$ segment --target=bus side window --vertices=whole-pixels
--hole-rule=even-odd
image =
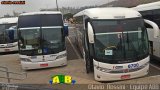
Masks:
[[[153,10],[153,22],[155,22],[159,27],[160,25],[160,9],[155,9],[157,10]]]
[[[144,19],[146,19],[150,20],[154,22],[153,16],[154,17],[153,11],[142,11],[139,13],[141,13]],[[145,23],[145,27],[148,28],[152,28],[152,26],[148,25],[150,24]]]

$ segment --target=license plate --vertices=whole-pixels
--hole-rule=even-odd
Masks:
[[[49,65],[47,64],[40,64],[40,67],[47,67]]]
[[[129,79],[130,77],[130,75],[123,75],[122,74],[121,79]]]
[[[6,52],[11,50],[9,49],[5,49]]]

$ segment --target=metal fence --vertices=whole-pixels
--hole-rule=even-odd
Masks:
[[[27,73],[25,72],[20,73],[14,72],[9,71],[7,67],[1,66],[0,67],[0,72],[3,72],[7,75],[3,76],[0,76],[0,78],[4,78],[8,80],[8,83],[12,82],[10,81],[13,80],[22,80],[26,78],[27,78]],[[21,78],[12,78],[10,74],[14,75],[25,76]]]

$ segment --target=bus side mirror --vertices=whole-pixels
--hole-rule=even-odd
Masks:
[[[149,20],[145,19],[144,18],[145,23],[146,23],[152,26],[154,31],[153,30],[154,34],[154,38],[157,38],[159,35],[159,28],[157,24]]]
[[[68,36],[68,24],[64,24],[64,35],[67,36]]]
[[[88,21],[88,35],[89,43],[94,43],[94,36],[93,29],[90,23]]]

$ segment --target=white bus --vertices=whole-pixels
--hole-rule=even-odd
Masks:
[[[141,14],[135,10],[126,8],[114,7],[110,8],[93,8],[84,10],[74,15],[76,24],[77,23],[81,23],[75,26],[77,29],[75,33],[77,34],[76,40],[78,45],[83,53],[84,59],[86,66],[86,72],[88,73],[92,71],[94,71],[94,76],[95,80],[100,81],[106,81],[121,80],[134,78],[143,76],[148,74],[149,68],[149,51],[148,46],[149,48],[147,31],[144,24],[145,22],[151,25],[152,25],[155,30],[156,33],[160,30],[159,29],[158,27],[155,23],[148,20],[144,20],[141,16]],[[155,38],[159,35],[155,33]]]
[[[51,12],[53,11],[44,11],[42,12],[33,12],[21,14],[18,19],[18,41],[19,51],[19,55],[21,62],[22,68],[26,70],[31,69],[35,69],[52,67],[61,66],[67,65],[67,58],[65,40],[65,32],[69,31],[66,29],[64,30],[62,14],[61,12],[57,11]]]
[[[16,26],[17,26],[18,17],[11,17],[9,18],[1,18],[0,21],[0,53],[8,52],[17,51],[18,51],[18,47],[17,36],[17,30]]]
[[[134,9],[138,11],[142,14],[143,18],[150,20],[154,22],[160,27],[160,1],[156,2],[147,4],[143,4],[133,8]],[[152,29],[151,31],[152,27],[148,25],[146,25],[148,32],[149,39],[150,45],[150,50],[151,58],[154,59],[159,60],[160,58],[160,37],[156,38],[153,37],[153,33]]]

